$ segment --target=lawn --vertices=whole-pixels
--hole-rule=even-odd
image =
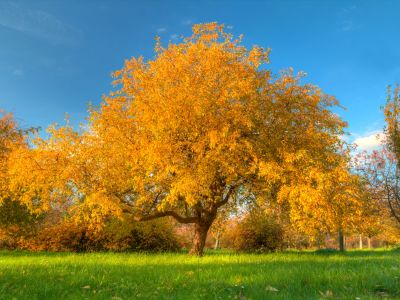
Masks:
[[[191,257],[184,254],[91,253],[85,254],[63,253],[0,252],[0,299],[147,299],[347,299],[400,299],[400,250],[377,250],[375,251],[351,251],[344,254],[324,252],[288,252],[259,255],[237,254],[226,252],[209,252],[203,258]]]

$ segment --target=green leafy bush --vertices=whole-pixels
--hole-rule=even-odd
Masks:
[[[283,248],[284,243],[283,238],[283,231],[282,226],[275,221],[273,217],[261,212],[251,212],[245,216],[241,222],[237,226],[234,241],[234,248],[239,251],[261,253],[274,251]]]
[[[162,220],[156,220],[151,222],[146,222],[136,223],[133,227],[130,233],[129,238],[129,243],[130,249],[138,251],[153,251],[157,252],[170,251],[175,251],[179,250],[179,245],[177,240],[174,234],[172,225]]]

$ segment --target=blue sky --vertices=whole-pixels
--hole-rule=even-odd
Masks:
[[[249,46],[255,44],[272,48],[270,68],[275,72],[290,67],[308,74],[307,81],[320,86],[325,92],[336,96],[347,109],[337,111],[349,124],[350,140],[362,140],[366,148],[375,143],[371,135],[381,130],[384,124],[380,108],[385,102],[386,85],[400,81],[400,41],[399,37],[400,19],[400,1],[200,1],[56,1],[18,1],[0,0],[0,107],[12,112],[23,126],[38,126],[45,128],[51,123],[63,121],[65,112],[69,114],[73,123],[77,124],[85,118],[88,103],[99,104],[102,96],[111,90],[111,72],[122,67],[124,60],[133,56],[143,55],[148,58],[153,57],[154,36],[159,35],[164,42],[177,40],[177,36],[190,34],[192,23],[216,21],[227,25],[235,35],[244,33],[244,43]]]

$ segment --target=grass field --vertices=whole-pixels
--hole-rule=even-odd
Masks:
[[[168,299],[328,299],[400,299],[400,250],[377,250],[375,251],[352,251],[344,254],[321,252],[289,252],[259,255],[239,254],[224,252],[209,252],[202,258],[190,257],[185,254],[132,254],[98,253],[81,254],[57,253],[0,252],[0,299]]]

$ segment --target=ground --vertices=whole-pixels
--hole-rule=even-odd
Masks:
[[[207,252],[204,258],[191,257],[185,254],[162,254],[102,253],[75,254],[71,253],[39,253],[0,251],[0,299],[190,299],[326,299],[400,299],[400,250],[382,250],[366,251],[351,251],[344,254],[329,251],[311,252],[288,252],[257,255],[222,252]]]

